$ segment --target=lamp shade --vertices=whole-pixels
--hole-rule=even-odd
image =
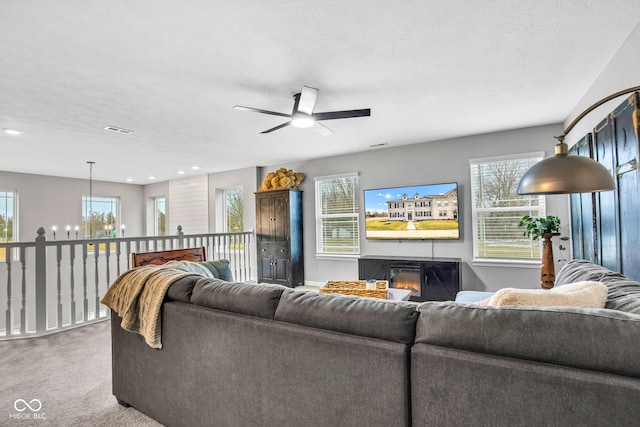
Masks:
[[[517,194],[524,195],[582,193],[615,190],[616,186],[611,173],[601,164],[587,157],[567,154],[567,145],[561,141],[556,147],[556,154],[541,161],[532,166],[522,177],[517,188]]]

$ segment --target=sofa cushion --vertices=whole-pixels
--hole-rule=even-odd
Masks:
[[[208,269],[214,277],[222,280],[232,282],[233,280],[233,276],[230,267],[230,262],[225,259],[219,259],[221,260],[204,261],[197,263]]]
[[[482,353],[595,370],[640,378],[640,365],[637,361],[637,356],[640,352],[640,316],[613,310],[564,307],[524,307],[514,306],[506,308],[481,307],[450,302],[428,302],[419,305],[420,316],[417,323],[416,342]]]
[[[403,302],[380,300],[333,294],[320,294],[316,292],[298,291],[287,289],[282,295],[275,314],[275,320],[311,327],[407,344],[412,344],[415,336],[415,326],[418,315],[416,309],[417,305]]]
[[[630,280],[623,275],[585,260],[571,260],[560,269],[556,275],[556,286],[579,281],[597,281],[605,284],[608,289],[608,294],[607,301],[605,308],[640,314],[640,283]]]
[[[196,282],[199,278],[198,276],[192,276],[187,276],[180,279],[173,283],[168,289],[166,295],[167,299],[170,300],[188,303],[190,302],[192,293]]]
[[[237,282],[229,282],[214,278],[200,278],[195,284],[191,298],[191,303],[193,304],[225,311],[259,317],[273,319],[277,305],[281,295],[286,288],[278,285],[241,283]]]
[[[543,289],[528,289],[506,288],[501,289],[489,298],[487,305],[496,307],[513,305],[530,306],[566,306],[592,308],[604,308],[607,298],[607,287],[600,282],[584,281],[558,286],[549,290]]]

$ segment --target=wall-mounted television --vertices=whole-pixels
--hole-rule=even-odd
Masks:
[[[407,186],[364,190],[365,220],[365,234],[367,239],[374,240],[391,240],[460,239],[460,227],[458,219],[458,187],[456,182],[450,183]]]

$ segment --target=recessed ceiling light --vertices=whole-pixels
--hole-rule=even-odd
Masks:
[[[121,128],[114,126],[107,126],[103,128],[105,130],[118,133],[125,134],[130,134],[134,133],[134,131]]]
[[[388,143],[384,142],[384,143],[373,144],[368,147],[372,148],[378,148],[386,146],[388,146]]]
[[[129,177],[127,177],[126,180],[128,182],[132,182],[133,180],[133,178]]]
[[[151,180],[155,180],[156,179],[155,176],[149,176],[148,179]]]
[[[23,132],[19,130],[14,129],[10,129],[4,128],[6,129],[3,129],[5,133],[10,134],[8,135],[13,135],[15,136],[23,134]]]
[[[192,166],[193,171],[194,170],[198,170],[199,168],[199,166]]]
[[[181,175],[185,173],[183,170],[179,170],[177,173]]]

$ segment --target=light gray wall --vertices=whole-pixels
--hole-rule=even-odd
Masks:
[[[482,290],[495,290],[505,287],[538,288],[540,281],[540,267],[493,267],[472,265],[472,230],[469,159],[541,151],[549,155],[553,153],[553,136],[562,130],[560,124],[543,126],[428,143],[424,143],[383,149],[374,149],[365,152],[264,167],[260,179],[264,178],[268,172],[284,167],[305,173],[306,177],[300,188],[303,192],[305,269],[305,281],[320,283],[330,280],[358,279],[357,259],[321,259],[315,257],[315,210],[314,177],[351,172],[359,172],[360,197],[365,189],[457,181],[459,186],[459,207],[461,215],[462,237],[456,241],[369,241],[364,238],[364,218],[361,219],[361,255],[376,255],[428,256],[461,258],[463,262],[462,283],[463,289]],[[547,196],[547,213],[559,216],[563,224],[568,224],[568,196]],[[563,235],[569,232],[563,228]]]
[[[19,225],[19,241],[29,241],[35,239],[37,229],[42,226],[47,230],[47,238],[52,239],[51,226],[56,225],[58,229],[58,239],[66,238],[65,225],[76,226],[81,226],[82,212],[81,200],[83,196],[89,196],[89,180],[56,177],[0,171],[0,190],[18,191]],[[143,235],[144,213],[144,207],[141,202],[143,195],[143,189],[142,185],[123,184],[99,181],[93,181],[93,196],[109,196],[120,197],[121,209],[121,223],[126,224],[126,232],[128,236],[136,236]]]

